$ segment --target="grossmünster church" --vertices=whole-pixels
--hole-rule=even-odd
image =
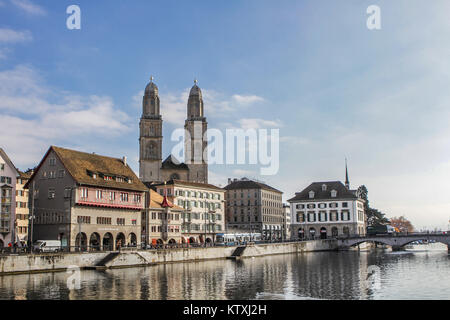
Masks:
[[[207,141],[203,138],[207,129],[207,123],[204,114],[204,107],[201,90],[198,86],[196,81],[190,92],[187,104],[187,117],[185,123],[185,139],[184,143],[185,157],[185,163],[181,163],[174,156],[170,155],[162,162],[162,145],[163,141],[162,130],[163,121],[160,110],[160,101],[158,89],[151,76],[150,83],[146,86],[143,101],[143,112],[140,121],[140,136],[139,140],[140,146],[139,175],[141,180],[146,183],[154,183],[168,181],[172,179],[203,183],[208,183],[208,168],[206,156],[204,156],[207,145]]]

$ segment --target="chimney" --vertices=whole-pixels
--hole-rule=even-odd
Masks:
[[[228,184],[231,184],[232,183],[232,179],[230,178],[228,178]]]
[[[125,156],[123,156],[123,162],[124,166],[127,166],[127,157]]]

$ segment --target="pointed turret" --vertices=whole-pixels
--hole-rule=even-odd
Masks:
[[[346,177],[345,184],[346,188],[350,190],[350,185],[348,173],[347,160],[346,158],[345,161],[345,165],[346,173]]]

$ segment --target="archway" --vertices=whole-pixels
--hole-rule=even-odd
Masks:
[[[86,251],[87,249],[87,237],[85,233],[77,233],[75,244],[76,248],[76,251]],[[81,243],[80,241],[81,238]]]
[[[195,237],[190,237],[189,239],[189,243],[196,243],[196,241]]]
[[[163,245],[164,243],[162,239],[158,239],[156,242],[157,245]]]
[[[90,237],[89,245],[91,249],[91,250],[98,251],[100,250],[100,235],[97,233],[92,233]]]
[[[323,239],[327,239],[327,229],[324,227],[323,226],[320,230],[320,238]]]
[[[116,237],[116,249],[118,249],[126,246],[125,235],[123,233],[119,233]]]
[[[332,230],[332,236],[334,237],[338,237],[338,228],[337,227],[333,227]]]
[[[316,232],[315,228],[312,228],[312,226],[309,230],[309,234],[311,239],[314,239],[315,237]]]
[[[128,237],[128,245],[132,247],[136,247],[137,245],[137,237],[134,233],[130,233]]]
[[[186,238],[182,237],[181,240],[182,244],[186,244]]]
[[[114,250],[114,239],[111,233],[109,233],[109,232],[104,235],[102,243],[104,252],[105,251],[110,251]]]
[[[169,245],[175,245],[176,243],[177,242],[173,239],[170,239],[168,242]]]
[[[301,229],[298,229],[298,238],[302,240],[303,240],[305,236],[303,228],[299,228]]]
[[[206,244],[208,245],[212,245],[212,239],[210,238],[206,238]]]
[[[349,227],[343,227],[343,234],[348,237],[350,234]]]

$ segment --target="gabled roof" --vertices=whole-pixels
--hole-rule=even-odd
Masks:
[[[8,165],[10,168],[16,172],[16,176],[19,176],[19,172],[17,168],[14,165],[6,153],[1,147],[0,149],[0,155]]]
[[[147,189],[129,166],[124,164],[122,159],[115,158],[77,151],[53,146],[51,146],[44,157],[27,184],[32,180],[51,151],[53,150],[75,182],[81,185],[96,186],[108,188],[137,191],[147,191]],[[118,177],[131,179],[131,182],[124,181],[120,182],[115,180],[114,177]],[[112,176],[113,180],[105,180],[102,175]],[[93,177],[96,173],[96,178]]]
[[[169,155],[163,162],[161,168],[164,169],[172,169],[185,170],[189,170],[188,166],[184,163],[180,163],[176,158],[171,155]]]
[[[189,182],[191,181],[177,180],[173,179],[166,182],[166,185],[171,185],[182,186],[193,187],[209,189],[213,189],[222,191],[226,191],[225,190],[214,185],[205,183]],[[151,186],[152,187],[161,186],[165,184],[163,183],[158,183]]]
[[[296,196],[288,200],[288,202],[301,201],[331,200],[346,199],[359,199],[352,190],[348,190],[342,182],[338,181],[330,181],[328,182],[315,182],[310,185],[299,193],[296,193]],[[337,197],[331,197],[331,191],[333,190],[337,191]],[[309,193],[314,190],[314,198],[310,198]],[[326,190],[321,189],[323,185],[326,185]]]
[[[283,192],[272,187],[266,184],[259,182],[247,179],[244,179],[240,180],[234,181],[227,185],[224,189],[228,190],[249,189],[262,189],[270,191],[278,192],[279,193],[283,193]]]
[[[150,203],[149,205],[150,209],[162,209],[165,207],[164,204],[164,197],[159,194],[153,190],[150,189],[149,192],[150,190],[149,196],[150,194]],[[176,210],[185,210],[181,207],[170,203],[170,208]]]

